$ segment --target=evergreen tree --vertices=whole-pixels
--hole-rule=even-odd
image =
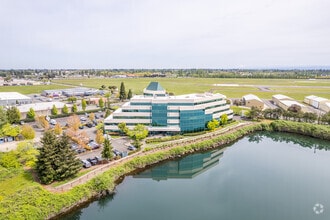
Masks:
[[[56,140],[55,144],[55,154],[54,161],[55,179],[58,180],[62,180],[72,176],[78,173],[78,172],[81,168],[81,163],[77,157],[75,156],[76,154],[70,147],[69,141],[68,137],[65,135]]]
[[[44,184],[49,184],[54,181],[55,177],[55,171],[53,167],[53,163],[55,156],[55,151],[54,144],[56,140],[56,136],[50,131],[46,131],[41,139],[42,146],[39,150],[39,154],[38,159],[36,164],[36,168],[40,181]]]
[[[125,100],[127,98],[126,93],[125,87],[123,82],[121,82],[120,90],[119,97],[121,101]]]
[[[77,105],[75,104],[73,104],[71,111],[71,112],[76,113],[78,110]]]
[[[82,99],[81,103],[82,107],[82,110],[85,111],[87,106],[87,103],[85,99]]]
[[[51,114],[55,116],[56,115],[58,114],[58,111],[55,105],[54,104],[51,110]]]
[[[32,119],[34,119],[36,115],[34,109],[32,108],[31,107],[27,113],[27,118]]]
[[[111,144],[108,138],[107,137],[104,141],[104,142],[103,146],[104,145],[103,149],[101,153],[102,157],[108,160],[111,160],[113,157],[112,149],[113,149]]]
[[[17,107],[13,106],[15,107],[11,107],[7,110],[6,114],[7,112],[7,118],[9,122],[9,123],[13,124],[11,123],[19,123],[21,116],[20,112]]]
[[[132,90],[130,88],[127,95],[127,99],[131,99],[132,97]]]
[[[65,104],[62,109],[62,114],[68,114],[69,112],[69,110],[66,104]]]

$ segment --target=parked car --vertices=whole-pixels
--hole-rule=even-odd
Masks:
[[[100,156],[95,156],[95,158],[99,163],[103,161],[103,158]]]
[[[77,149],[76,150],[76,151],[78,154],[86,152],[86,149],[84,148],[79,148]]]
[[[97,149],[101,146],[100,145],[93,141],[88,144],[88,145],[92,150]]]
[[[82,121],[86,121],[88,119],[84,117],[80,117],[81,122]]]
[[[92,166],[99,164],[98,163],[98,161],[94,158],[88,158],[87,161],[90,162]]]
[[[113,153],[117,156],[118,156],[122,153],[121,152],[115,149],[114,148]]]
[[[81,160],[84,168],[88,168],[92,166],[92,164],[87,160]]]
[[[80,125],[79,128],[80,129],[84,129],[84,125]]]
[[[57,123],[58,122],[54,119],[50,119],[50,124],[52,125],[56,125]]]
[[[95,115],[95,119],[99,119],[100,117],[97,115]]]
[[[85,125],[89,128],[92,128],[94,126],[93,123],[90,122]]]
[[[127,147],[127,149],[133,151],[137,150],[137,148],[131,145]]]

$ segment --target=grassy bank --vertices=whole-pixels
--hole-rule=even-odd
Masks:
[[[215,136],[206,140],[197,143],[193,143],[182,146],[178,146],[170,148],[165,144],[161,145],[155,152],[148,152],[149,154],[142,156],[138,156],[129,161],[111,168],[109,170],[86,183],[78,186],[67,192],[59,193],[51,193],[38,184],[32,181],[31,176],[27,175],[23,171],[24,176],[20,176],[20,180],[29,182],[23,187],[18,187],[18,189],[14,189],[9,193],[5,194],[1,191],[0,204],[0,219],[43,219],[53,217],[59,213],[64,212],[80,203],[84,202],[107,191],[113,191],[117,180],[121,177],[137,169],[152,165],[164,160],[173,158],[198,151],[202,151],[218,147],[222,145],[228,144],[246,135],[255,131],[268,130],[275,130],[280,131],[286,125],[281,121],[276,121],[269,124],[256,124],[250,125],[220,136]],[[290,122],[289,127],[292,127],[292,133],[300,130],[294,128],[300,124],[305,125],[305,123]],[[11,184],[8,182],[17,175],[22,175],[22,172],[0,182],[0,188],[4,187],[4,183]],[[322,126],[315,128],[318,130],[325,129],[321,133],[328,130],[330,126]],[[315,131],[313,134],[318,135]]]

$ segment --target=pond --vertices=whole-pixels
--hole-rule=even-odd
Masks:
[[[206,152],[190,155],[179,160],[169,161],[160,164],[133,176],[128,176],[117,188],[115,194],[90,203],[87,207],[74,211],[60,219],[81,219],[92,220],[103,219],[126,220],[130,219],[139,220],[186,220],[216,219],[235,220],[297,220],[330,219],[330,150],[330,142],[315,139],[291,134],[258,132],[246,137],[227,147]]]

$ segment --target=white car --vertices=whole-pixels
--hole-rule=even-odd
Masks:
[[[54,119],[51,119],[50,122],[51,125],[56,125],[57,123],[58,122]]]
[[[82,121],[86,121],[88,119],[84,117],[81,117],[80,120]]]

